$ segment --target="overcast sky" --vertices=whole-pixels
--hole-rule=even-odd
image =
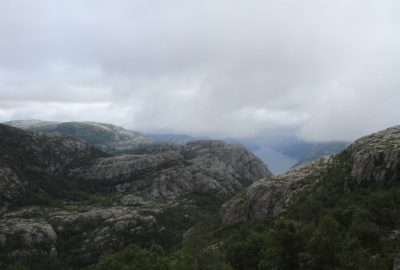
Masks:
[[[400,1],[396,0],[301,0],[203,0],[199,1],[183,0],[106,0],[0,0],[0,121],[33,118],[47,120],[90,120],[114,123],[132,129],[148,132],[163,132],[240,138],[282,133],[295,135],[307,140],[351,140],[368,133],[400,123]]]

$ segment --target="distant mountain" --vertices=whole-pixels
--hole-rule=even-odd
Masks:
[[[94,122],[52,122],[36,120],[19,120],[17,121],[12,121],[4,123],[11,126],[27,130],[35,131],[47,134],[56,133],[68,135],[77,138],[81,139],[94,146],[106,152],[112,153],[138,150],[145,146],[154,147],[155,145],[159,146],[159,143],[144,135],[138,132],[122,128],[114,125]]]
[[[321,158],[322,156],[336,154],[345,149],[350,143],[348,142],[328,142],[324,143],[314,142],[308,142],[295,138],[290,138],[283,140],[279,140],[279,143],[272,141],[274,140],[252,139],[244,139],[224,138],[223,141],[232,144],[241,144],[251,151],[267,164],[271,171],[275,174],[281,174],[298,165]],[[200,137],[196,137],[184,134],[147,134],[145,135],[156,141],[173,143],[178,144],[184,144],[189,142],[208,138]]]
[[[325,156],[331,155],[339,153],[348,147],[351,144],[348,142],[331,142],[317,143],[300,141],[295,143],[278,147],[277,146],[276,150],[286,155],[298,160],[293,166],[297,166],[307,162],[313,161]]]
[[[47,134],[52,133],[59,133],[64,134],[81,139],[105,152],[112,153],[146,154],[153,153],[158,153],[169,150],[173,150],[182,145],[193,141],[210,139],[206,137],[197,137],[184,134],[145,134],[130,130],[125,129],[114,125],[94,122],[56,122],[36,120],[20,120],[4,123],[22,129],[36,131]],[[323,156],[328,155],[337,154],[346,148],[350,144],[346,142],[329,142],[325,143],[307,142],[294,138],[290,138],[278,143],[256,139],[243,139],[225,138],[224,142],[234,144],[242,144],[266,163],[274,174],[280,174],[286,172],[291,168],[310,161],[316,160]]]

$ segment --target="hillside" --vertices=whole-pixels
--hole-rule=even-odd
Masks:
[[[198,141],[183,146],[175,151],[167,151],[155,154],[137,155],[122,154],[118,155],[107,154],[81,140],[68,136],[52,133],[45,135],[26,131],[0,124],[0,149],[2,153],[0,160],[0,181],[2,213],[0,219],[0,263],[1,269],[19,260],[33,269],[42,269],[42,267],[79,269],[92,263],[96,263],[100,255],[121,249],[131,243],[147,248],[156,243],[168,249],[182,241],[183,234],[205,214],[209,213],[225,200],[257,180],[270,175],[268,168],[257,158],[240,145],[230,145],[217,141]]]

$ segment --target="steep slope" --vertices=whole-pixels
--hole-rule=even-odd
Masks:
[[[288,204],[292,203],[292,197],[299,191],[318,182],[328,170],[330,165],[334,162],[334,158],[330,157],[326,157],[316,161],[299,166],[282,175],[264,179],[253,184],[244,191],[227,202],[222,207],[223,224],[226,226],[247,221],[252,221],[280,214],[287,208]]]

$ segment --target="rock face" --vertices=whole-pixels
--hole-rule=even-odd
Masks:
[[[171,151],[153,155],[124,155],[107,158],[101,158],[96,160],[93,166],[74,169],[70,172],[71,176],[80,179],[95,181],[110,185],[127,182],[130,179],[136,179],[163,169],[166,168],[183,164],[183,158],[179,152]]]
[[[299,166],[284,174],[278,176],[266,178],[251,185],[247,189],[224,204],[221,210],[223,225],[227,226],[242,222],[262,219],[279,214],[284,211],[287,206],[291,203],[292,196],[298,191],[317,182],[321,177],[328,170],[329,166],[333,161],[333,157],[326,157],[316,161]]]
[[[396,126],[373,134],[360,139],[350,146],[350,150],[352,154],[353,165],[352,176],[357,182],[359,184],[367,182],[392,183],[400,181],[400,126]]]
[[[195,165],[201,168],[209,170],[218,174],[229,172],[231,174],[239,176],[241,184],[249,184],[264,177],[272,176],[272,174],[263,162],[253,154],[240,145],[234,144],[228,144],[228,145],[221,141],[213,141],[209,140],[207,141],[199,141],[191,142],[185,145],[184,150],[187,153],[191,156],[196,156],[190,161]]]
[[[220,141],[196,141],[179,148],[179,151],[169,151],[153,155],[127,155],[98,159],[92,166],[74,169],[70,174],[75,178],[95,182],[100,182],[106,185],[115,186],[116,190],[125,193],[132,193],[155,198],[176,198],[195,193],[213,195],[223,198],[228,198],[250,184],[264,177],[272,176],[265,164],[242,146],[238,145],[228,145]]]
[[[27,218],[17,218],[19,217],[10,218],[6,217],[0,220],[0,247],[2,251],[9,251],[9,256],[15,259],[18,259],[30,256],[57,256],[57,251],[56,247],[57,243],[57,235],[51,225],[45,222]]]

